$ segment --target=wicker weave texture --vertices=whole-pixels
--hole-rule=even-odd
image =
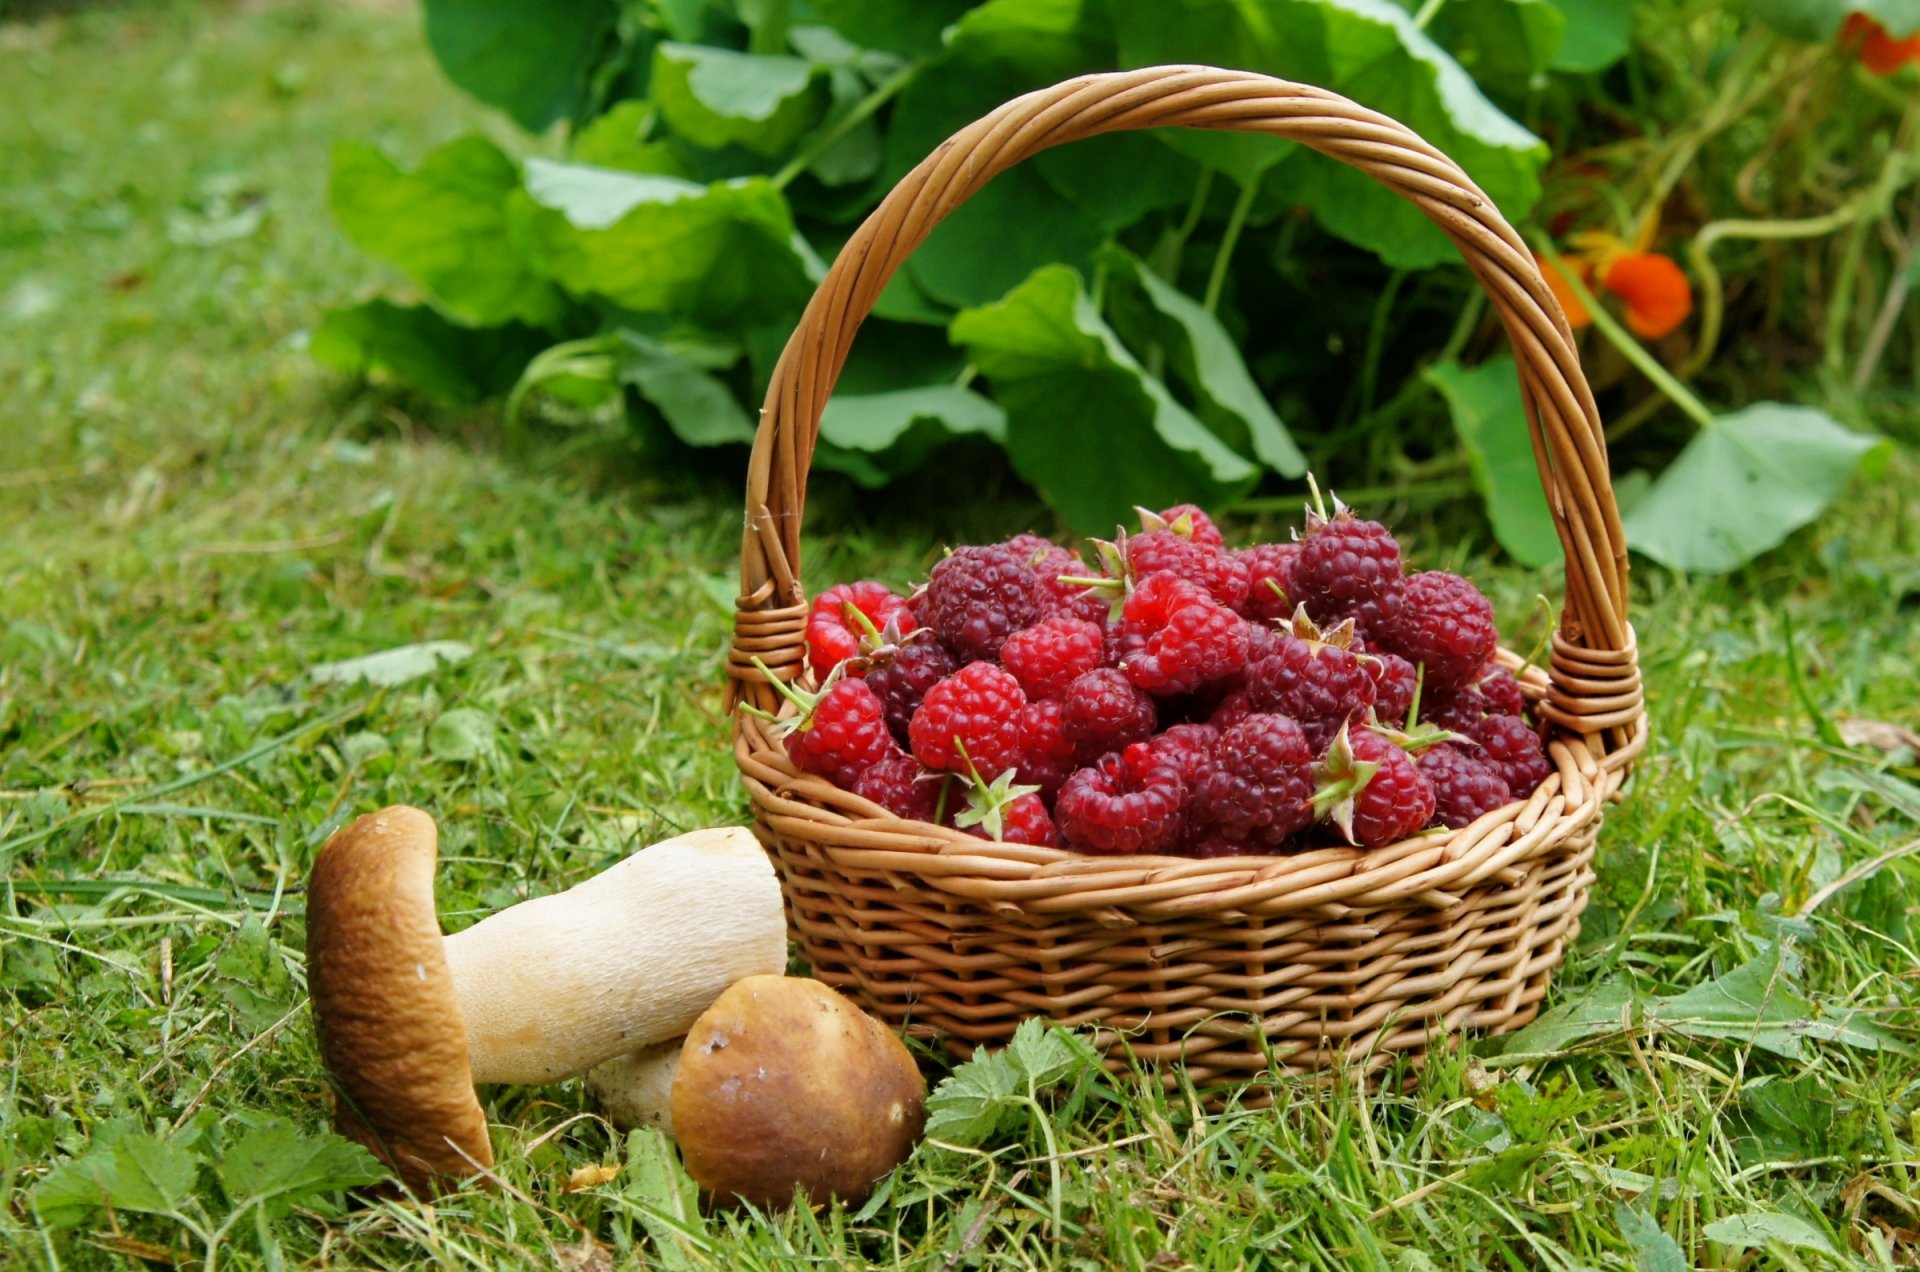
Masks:
[[[941,219],[1000,171],[1045,148],[1104,133],[1168,125],[1261,132],[1303,143],[1366,172],[1419,206],[1454,242],[1499,314],[1513,343],[1538,466],[1567,561],[1565,603],[1545,670],[1502,652],[1548,728],[1555,773],[1531,796],[1458,831],[1434,832],[1371,853],[1334,847],[1259,858],[1102,857],[990,842],[894,816],[795,768],[764,721],[738,713],[734,752],[784,883],[791,931],[815,973],[888,1019],[963,1049],[1001,1040],[1031,1014],[1099,1027],[1115,1062],[1180,1058],[1203,1084],[1341,1064],[1370,1069],[1460,1031],[1510,1029],[1532,1018],[1584,908],[1602,807],[1615,796],[1646,736],[1636,652],[1627,616],[1626,555],[1598,416],[1565,321],[1523,241],[1455,164],[1401,125],[1332,93],[1247,72],[1204,67],[1160,67],[1072,80],[1014,100],[956,134],[903,179],[844,246],[789,340],[771,382],[748,474],[742,576],[729,668],[735,700],[776,711],[782,702],[755,662],[788,679],[804,674],[806,598],[798,572],[806,479],[822,412],[859,326],[896,269]]]

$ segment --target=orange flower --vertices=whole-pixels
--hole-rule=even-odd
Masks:
[[[1848,15],[1839,35],[1841,43],[1855,48],[1861,63],[1872,73],[1883,76],[1890,75],[1909,62],[1920,65],[1920,31],[1901,39],[1895,39],[1876,19],[1865,13],[1855,12]]]
[[[1567,281],[1568,274],[1550,264],[1536,252],[1535,260],[1551,292],[1563,311],[1571,328],[1577,330],[1590,325],[1592,316]],[[1590,290],[1592,286],[1591,267],[1585,259],[1575,254],[1561,257],[1562,266]]]
[[[1693,301],[1690,285],[1685,275],[1670,258],[1655,253],[1627,252],[1614,257],[1605,267],[1601,284],[1626,303],[1626,324],[1633,333],[1647,340],[1660,339],[1674,330],[1692,313]]]

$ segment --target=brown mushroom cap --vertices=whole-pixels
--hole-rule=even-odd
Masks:
[[[721,1199],[739,1198],[761,1207],[782,1207],[793,1201],[796,1185],[812,1204],[834,1197],[853,1204],[867,1197],[880,1179],[909,1156],[925,1124],[925,1084],[909,1052],[894,1034],[825,984],[811,979],[764,975],[744,978],[726,990],[689,1031],[671,1093],[671,1119],[689,1174]]]
[[[322,1059],[336,1084],[336,1128],[391,1165],[412,1192],[429,1193],[437,1177],[463,1177],[492,1164],[486,1118],[474,1094],[465,1027],[436,917],[433,889],[438,833],[431,817],[417,809],[396,805],[359,818],[332,837],[315,862],[307,887],[308,982]]]

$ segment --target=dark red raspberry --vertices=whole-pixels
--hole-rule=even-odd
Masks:
[[[1474,686],[1467,686],[1460,689],[1424,692],[1419,713],[1419,723],[1458,733],[1470,735],[1487,714],[1487,702],[1483,694]]]
[[[1020,722],[1021,756],[1016,767],[1021,781],[1038,787],[1041,795],[1050,800],[1080,763],[1078,747],[1066,737],[1064,729],[1064,705],[1056,701],[1029,702],[1022,710]]]
[[[1415,758],[1416,767],[1432,786],[1435,804],[1434,818],[1440,825],[1457,829],[1510,802],[1511,794],[1505,781],[1492,767],[1467,752],[1452,745],[1437,745],[1421,751]]]
[[[1078,556],[1055,544],[1032,557],[1032,569],[1036,578],[1036,595],[1042,617],[1065,615],[1102,625],[1107,621],[1111,608],[1110,598],[1086,584],[1063,582],[1062,579],[1096,577],[1089,573],[1090,567]]]
[[[1057,616],[1043,620],[1010,636],[1001,648],[1000,663],[1019,681],[1030,700],[1061,699],[1075,678],[1102,666],[1104,626],[1069,616]]]
[[[1382,524],[1354,517],[1350,510],[1339,506],[1332,520],[1310,511],[1294,574],[1299,593],[1294,600],[1305,603],[1311,616],[1324,623],[1390,591],[1403,575],[1399,544]]]
[[[1299,724],[1283,715],[1256,714],[1222,732],[1212,752],[1212,760],[1194,795],[1194,816],[1270,846],[1308,827],[1314,821],[1312,747]]]
[[[1013,774],[1010,770],[988,784],[969,778],[964,799],[965,807],[956,814],[953,824],[975,836],[996,841],[1041,846],[1056,846],[1060,843],[1057,830],[1044,802],[1032,785],[1014,785]]]
[[[854,778],[853,793],[880,805],[901,818],[934,823],[939,815],[940,799],[947,775],[931,773],[905,752],[897,752]]]
[[[1055,552],[1065,553],[1066,549],[1043,536],[1031,533],[1022,533],[993,546],[1005,547],[1033,568],[1043,556]]]
[[[1555,769],[1545,752],[1541,738],[1522,717],[1510,715],[1488,715],[1466,732],[1480,744],[1479,757],[1505,781],[1514,799],[1526,799]]]
[[[822,682],[838,664],[861,653],[869,629],[847,611],[849,607],[858,610],[876,632],[887,628],[891,621],[899,631],[909,631],[917,626],[904,598],[894,593],[884,583],[866,581],[833,586],[814,599],[804,633],[808,649],[808,665]]]
[[[1479,678],[1475,685],[1485,701],[1488,714],[1521,716],[1526,713],[1528,705],[1523,689],[1512,672],[1496,664]]]
[[[1256,855],[1269,855],[1275,850],[1271,846],[1235,833],[1214,823],[1202,823],[1196,825],[1190,824],[1177,849],[1179,855],[1204,859]]]
[[[909,723],[929,689],[959,669],[959,663],[947,649],[927,633],[923,638],[904,642],[866,674],[865,681],[879,696],[884,706],[888,727],[903,746],[909,743]]]
[[[1315,803],[1351,842],[1365,848],[1380,847],[1411,836],[1427,826],[1434,815],[1435,801],[1433,787],[1417,768],[1412,758],[1396,744],[1367,729],[1342,729],[1316,773]]]
[[[1256,712],[1280,714],[1296,720],[1317,755],[1325,750],[1344,723],[1357,714],[1363,721],[1376,698],[1376,679],[1366,663],[1350,649],[1351,630],[1345,627],[1322,634],[1302,612],[1297,616],[1294,630],[1280,633],[1274,654],[1247,669],[1246,686],[1249,703]]]
[[[1405,582],[1404,607],[1392,631],[1380,634],[1379,641],[1417,665],[1423,665],[1426,688],[1435,691],[1461,687],[1471,682],[1495,651],[1497,636],[1491,604],[1470,581],[1448,572],[1430,571],[1414,575]]]
[[[863,771],[899,752],[897,745],[887,729],[881,701],[862,680],[836,679],[818,696],[794,691],[804,710],[783,739],[789,756],[797,768],[820,775],[844,788],[850,788],[854,779]]]
[[[1195,504],[1181,503],[1158,513],[1150,513],[1140,508],[1143,530],[1170,529],[1197,544],[1215,548],[1224,547],[1224,536],[1208,515]]]
[[[1374,676],[1376,685],[1374,708],[1376,719],[1381,723],[1396,728],[1404,726],[1417,684],[1417,669],[1405,659],[1389,651],[1380,651],[1370,655],[1369,669]]]
[[[1057,827],[1070,845],[1086,851],[1114,853],[1155,853],[1170,850],[1178,841],[1183,827],[1187,790],[1175,765],[1156,755],[1146,743],[1136,743],[1072,774],[1061,790],[1054,809]]]
[[[1194,789],[1203,772],[1210,766],[1212,754],[1222,732],[1211,724],[1186,723],[1173,726],[1149,739],[1148,744],[1160,757],[1173,763],[1190,790]]]
[[[1230,609],[1211,601],[1205,592],[1190,582],[1169,574],[1152,574],[1140,581],[1125,605],[1119,651],[1121,668],[1132,682],[1154,695],[1167,696],[1190,692],[1209,682],[1225,678],[1245,665],[1248,643],[1246,622]]]
[[[1325,621],[1331,623],[1350,619],[1355,623],[1356,635],[1370,644],[1377,644],[1390,635],[1397,624],[1405,606],[1404,582],[1396,581],[1378,595],[1341,611]]]
[[[1217,603],[1235,610],[1246,602],[1249,590],[1247,566],[1238,556],[1223,549],[1198,544],[1170,530],[1155,530],[1128,537],[1123,542],[1127,570],[1137,586],[1152,574],[1166,573],[1175,575],[1199,586]]]
[[[910,722],[909,733],[913,755],[929,769],[967,773],[970,767],[988,782],[1019,763],[1021,745],[1020,722],[1026,699],[1016,680],[1002,669],[984,661],[970,664],[930,689]]]
[[[922,622],[929,625],[961,662],[996,658],[1006,638],[1014,632],[1033,623],[1039,614],[1034,573],[1012,548],[997,546],[959,548],[934,566],[916,610]]]
[[[1254,713],[1245,688],[1230,691],[1215,708],[1209,717],[1208,723],[1218,729],[1224,730],[1239,723]]]
[[[1158,720],[1154,700],[1116,668],[1102,668],[1075,679],[1063,704],[1063,729],[1066,737],[1075,744],[1083,758],[1092,759],[1152,736]]]
[[[1272,543],[1258,545],[1241,551],[1237,554],[1247,567],[1250,591],[1240,611],[1250,620],[1289,621],[1298,603],[1292,596],[1298,585],[1293,576],[1300,552],[1300,545]]]

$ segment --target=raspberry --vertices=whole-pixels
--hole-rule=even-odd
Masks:
[[[931,774],[905,752],[897,752],[862,772],[854,781],[852,788],[854,793],[879,805],[898,816],[909,820],[935,822],[939,814],[941,793],[947,779],[944,774]]]
[[[1004,547],[1020,558],[1032,569],[1043,556],[1055,552],[1065,553],[1066,550],[1043,536],[1031,533],[1022,533],[993,546]]]
[[[1388,650],[1373,654],[1369,668],[1375,679],[1374,714],[1379,722],[1396,728],[1405,725],[1417,683],[1417,669],[1405,659]]]
[[[1151,738],[1148,744],[1157,755],[1173,764],[1190,790],[1195,789],[1201,775],[1211,764],[1213,751],[1222,732],[1211,724],[1187,723],[1175,725]]]
[[[989,783],[970,779],[965,806],[954,818],[955,825],[978,837],[1001,842],[1057,847],[1059,837],[1053,821],[1035,786],[1013,785],[1013,775],[1010,770]]]
[[[1405,584],[1396,580],[1378,595],[1343,610],[1326,620],[1330,623],[1350,619],[1355,623],[1356,635],[1371,644],[1379,643],[1383,638],[1391,634],[1405,609]]]
[[[1046,549],[1038,551],[1029,561],[1036,578],[1036,597],[1042,617],[1065,615],[1102,625],[1106,622],[1111,606],[1108,598],[1085,584],[1061,582],[1063,578],[1089,578],[1089,567],[1080,557],[1059,546],[1050,544]]]
[[[1292,717],[1304,732],[1316,755],[1324,751],[1345,722],[1357,713],[1363,717],[1375,701],[1376,685],[1373,673],[1351,649],[1351,629],[1344,627],[1323,635],[1301,611],[1297,616],[1293,634],[1280,633],[1275,654],[1248,668],[1246,686],[1249,703],[1255,711]]]
[[[1119,664],[1131,681],[1151,693],[1163,696],[1189,692],[1206,683],[1226,677],[1245,665],[1248,638],[1245,622],[1231,610],[1208,599],[1207,594],[1185,580],[1169,574],[1152,574],[1140,582],[1125,604]]]
[[[944,646],[929,638],[908,641],[898,646],[889,657],[879,661],[865,676],[865,681],[879,696],[884,706],[888,725],[896,739],[906,746],[909,741],[909,723],[929,689],[959,669],[959,664]]]
[[[1486,704],[1488,714],[1523,716],[1529,706],[1520,683],[1512,672],[1496,664],[1475,683]]]
[[[1116,668],[1103,668],[1085,674],[1073,681],[1063,705],[1063,732],[1083,757],[1094,758],[1152,736],[1158,720],[1154,700]]]
[[[1122,752],[1109,754],[1072,775],[1062,788],[1055,805],[1055,817],[1060,832],[1069,843],[1084,850],[1113,853],[1149,853],[1166,851],[1178,841],[1183,825],[1187,791],[1176,767],[1143,743],[1135,743]]]
[[[1019,682],[1030,700],[1061,699],[1074,679],[1103,665],[1103,626],[1070,616],[1055,616],[1010,635],[1001,649],[1001,663]]]
[[[1339,506],[1332,520],[1310,511],[1294,573],[1299,593],[1293,599],[1305,603],[1310,614],[1324,623],[1386,593],[1403,577],[1399,544],[1382,524],[1354,517],[1348,509]]]
[[[1435,791],[1404,749],[1368,730],[1342,729],[1316,772],[1317,788],[1312,798],[1350,842],[1367,849],[1378,847],[1406,838],[1427,826],[1435,812]]]
[[[1314,819],[1312,749],[1299,724],[1283,715],[1256,714],[1222,732],[1194,795],[1194,814],[1227,830],[1272,846],[1311,824]]]
[[[1289,621],[1298,603],[1292,597],[1299,586],[1293,577],[1300,552],[1299,544],[1258,544],[1237,554],[1248,569],[1249,592],[1240,612],[1250,620]]]
[[[1015,551],[1004,546],[960,547],[934,566],[916,611],[961,662],[996,658],[1007,636],[1033,622],[1039,616],[1034,574]]]
[[[1491,604],[1468,580],[1447,572],[1431,571],[1417,574],[1406,580],[1404,609],[1392,630],[1381,635],[1382,642],[1417,665],[1425,666],[1425,685],[1432,690],[1454,689],[1470,683],[1495,651],[1497,636]]]
[[[1415,758],[1416,766],[1433,788],[1435,807],[1434,819],[1442,826],[1459,829],[1511,801],[1510,791],[1502,777],[1484,762],[1451,745],[1438,745],[1423,751]]]
[[[859,654],[870,627],[875,633],[893,623],[897,630],[912,630],[916,625],[903,597],[896,595],[883,583],[868,581],[833,586],[814,599],[805,630],[809,666],[822,681],[840,663]],[[849,611],[856,610],[867,620],[865,625]]]
[[[1480,722],[1487,714],[1487,703],[1483,694],[1474,685],[1458,689],[1424,694],[1420,712],[1420,722],[1453,732],[1471,735]]]
[[[1029,702],[1020,715],[1021,755],[1017,765],[1018,774],[1024,782],[1037,786],[1043,798],[1052,799],[1066,779],[1079,765],[1078,747],[1064,735],[1064,705],[1056,701]]]
[[[1180,855],[1204,859],[1252,855],[1267,855],[1272,851],[1271,847],[1256,840],[1236,836],[1229,830],[1213,823],[1204,823],[1190,828],[1181,840],[1177,850]]]
[[[898,753],[898,747],[887,730],[881,701],[862,680],[835,679],[818,695],[788,688],[789,694],[803,709],[784,736],[789,759],[801,770],[819,775],[846,789],[860,773]]]
[[[1207,547],[1220,548],[1224,546],[1224,538],[1217,526],[1203,510],[1191,503],[1182,503],[1158,513],[1152,513],[1143,508],[1135,508],[1140,514],[1144,530],[1169,529],[1194,543]]]
[[[966,773],[970,766],[984,780],[990,780],[1019,763],[1021,746],[1020,713],[1027,702],[1016,680],[1003,670],[985,661],[970,664],[930,689],[910,721],[909,732],[913,755],[927,768]]]
[[[1214,709],[1207,722],[1217,729],[1226,730],[1254,714],[1246,689],[1242,688],[1229,692]]]
[[[1466,731],[1480,744],[1479,758],[1505,781],[1513,799],[1526,799],[1555,769],[1545,752],[1540,736],[1521,717],[1510,715],[1488,715]]]
[[[1153,530],[1125,538],[1122,544],[1127,569],[1137,586],[1152,574],[1169,573],[1202,587],[1213,600],[1232,609],[1246,603],[1249,591],[1247,565],[1237,555],[1192,541],[1171,530]]]

